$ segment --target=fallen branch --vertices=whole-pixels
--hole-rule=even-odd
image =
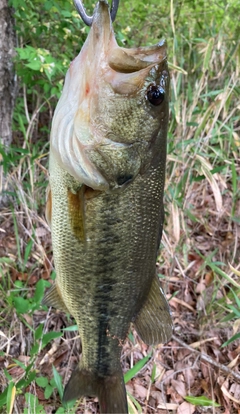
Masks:
[[[172,335],[172,339],[176,341],[178,343],[183,347],[194,353],[196,353],[204,361],[209,363],[220,370],[224,372],[228,375],[231,375],[235,379],[240,382],[240,374],[237,373],[230,369],[224,365],[217,362],[213,359],[204,353],[200,352],[188,345],[176,336],[174,335]]]

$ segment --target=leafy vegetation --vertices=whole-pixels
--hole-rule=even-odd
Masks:
[[[123,363],[128,390],[130,412],[172,412],[181,414],[184,406],[191,412],[193,406],[212,406],[215,414],[222,412],[219,405],[232,413],[236,413],[240,395],[237,365],[240,342],[240,289],[239,272],[240,176],[239,153],[240,144],[239,85],[240,52],[239,41],[239,5],[237,0],[212,2],[191,0],[185,2],[152,0],[151,2],[121,0],[118,14],[114,27],[119,44],[128,47],[157,43],[163,37],[167,38],[172,81],[165,199],[166,221],[161,253],[158,262],[159,275],[168,295],[173,312],[176,336],[164,350],[159,346],[150,351],[132,331],[124,346]],[[82,46],[89,29],[84,26],[70,1],[11,0],[15,13],[18,48],[15,62],[19,88],[13,121],[14,139],[10,148],[0,147],[3,169],[8,178],[12,207],[3,209],[0,224],[0,316],[1,320],[0,341],[1,385],[0,412],[6,413],[83,412],[86,408],[96,413],[96,401],[85,399],[74,405],[62,408],[63,381],[76,363],[81,349],[76,327],[68,316],[44,309],[40,305],[44,290],[55,277],[52,262],[50,232],[44,216],[49,144],[49,133],[53,112],[61,92],[67,68]],[[200,360],[176,341],[178,337],[225,365],[230,365],[231,377],[209,365],[200,364]],[[84,1],[89,12],[93,10],[92,2]]]

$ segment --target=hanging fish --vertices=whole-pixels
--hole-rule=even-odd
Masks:
[[[55,111],[52,125],[50,151],[50,188],[47,205],[47,217],[51,227],[54,260],[57,274],[55,283],[45,296],[43,303],[69,313],[76,319],[82,343],[82,356],[66,387],[63,399],[67,401],[84,396],[98,396],[101,413],[128,413],[127,399],[120,360],[122,346],[132,322],[142,340],[147,344],[165,343],[171,338],[172,324],[168,304],[160,287],[156,271],[156,259],[161,238],[164,215],[163,200],[168,120],[169,78],[165,43],[161,42],[155,46],[130,49],[119,47],[115,39],[108,3],[104,0],[100,0],[95,9],[88,37],[80,53],[71,64],[66,76],[63,92]]]

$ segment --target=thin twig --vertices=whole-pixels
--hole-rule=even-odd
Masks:
[[[224,365],[217,362],[213,359],[204,353],[200,352],[188,345],[176,336],[174,335],[172,335],[172,339],[179,343],[182,346],[190,351],[195,353],[198,354],[201,359],[209,363],[220,370],[224,372],[228,375],[230,375],[236,379],[236,380],[240,381],[240,374],[237,373],[230,369]]]

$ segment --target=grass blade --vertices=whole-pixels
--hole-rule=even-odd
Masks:
[[[187,396],[183,398],[190,403],[197,406],[205,406],[220,407],[220,405],[211,400],[204,396],[195,397],[191,396]]]
[[[63,388],[62,379],[55,367],[53,366],[52,368],[55,382],[61,399],[62,401],[63,395]]]
[[[126,383],[132,379],[144,366],[149,360],[151,357],[151,355],[147,355],[147,356],[140,360],[126,373],[125,372],[124,378],[124,382]]]
[[[8,387],[7,398],[7,414],[12,414],[14,402],[15,400],[16,391],[16,387],[14,383],[12,382],[11,381]]]

